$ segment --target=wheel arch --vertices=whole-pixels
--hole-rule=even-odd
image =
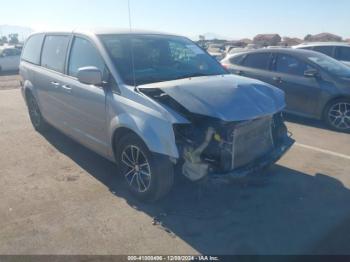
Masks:
[[[135,132],[131,129],[127,127],[122,126],[114,130],[112,137],[112,151],[114,158],[115,159],[116,159],[118,151],[118,146],[122,138],[126,135],[131,133],[137,136],[140,140],[144,142],[142,138]]]
[[[34,88],[32,84],[29,80],[25,80],[27,81],[24,81],[23,86],[21,88],[22,95],[26,103],[27,103],[27,101],[28,95],[32,95],[33,97],[37,99],[35,93]]]
[[[331,104],[335,101],[343,99],[350,99],[350,95],[336,95],[338,96],[334,96],[329,99],[328,100],[324,105],[322,111],[322,118],[324,118],[326,113],[326,111]]]

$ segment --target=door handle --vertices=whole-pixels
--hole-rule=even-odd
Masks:
[[[278,83],[282,83],[283,82],[281,77],[273,77],[272,80]]]
[[[68,85],[62,85],[62,88],[65,90],[70,91],[73,89]]]
[[[235,73],[238,75],[243,75],[245,73],[243,71],[239,70],[238,69]]]
[[[61,85],[57,82],[53,81],[49,83],[56,88],[60,86]]]

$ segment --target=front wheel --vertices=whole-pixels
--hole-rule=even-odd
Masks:
[[[350,130],[350,99],[343,98],[345,99],[339,99],[335,100],[328,104],[328,105],[325,110],[324,117],[324,119],[327,125],[331,128],[337,131],[349,132]]]
[[[120,141],[117,145],[117,164],[129,190],[134,196],[143,201],[155,201],[165,196],[170,190],[173,184],[174,176],[173,166],[168,157],[154,154],[149,151],[147,147],[139,137],[132,133],[122,137]]]

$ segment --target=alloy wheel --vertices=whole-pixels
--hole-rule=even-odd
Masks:
[[[132,189],[140,193],[144,193],[150,188],[152,175],[150,165],[146,156],[139,147],[132,145],[125,147],[122,153],[121,161],[125,168],[123,174],[127,182]]]
[[[342,102],[341,103],[337,103],[335,104],[329,109],[328,114],[328,118],[333,127],[334,127],[341,130],[346,130],[350,129],[350,103]]]

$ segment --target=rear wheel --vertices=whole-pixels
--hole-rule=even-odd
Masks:
[[[343,131],[347,132],[350,131],[350,99],[342,98],[344,99],[339,99],[335,100],[328,104],[325,110],[324,117],[324,119],[328,126],[333,129],[337,131]]]
[[[30,119],[34,128],[39,132],[43,133],[43,132],[47,131],[49,127],[45,120],[43,118],[41,113],[37,102],[33,95],[30,93],[28,93],[26,97],[27,101],[27,103]]]
[[[158,200],[167,194],[170,190],[173,184],[174,176],[173,166],[168,157],[151,153],[141,139],[133,133],[122,136],[120,141],[116,146],[118,166],[129,190],[134,196],[143,201],[154,201]]]

